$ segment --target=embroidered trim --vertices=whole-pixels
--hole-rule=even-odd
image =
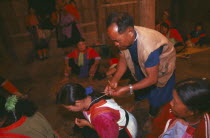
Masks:
[[[15,123],[3,128],[0,128],[0,132],[4,132],[9,131],[16,128],[20,126],[26,121],[27,117],[23,116],[24,117],[20,117],[22,118],[16,122]]]

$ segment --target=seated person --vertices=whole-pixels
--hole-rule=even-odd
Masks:
[[[17,98],[14,94],[6,99],[5,97],[1,96],[0,97],[0,137],[3,138],[55,138],[59,137],[55,134],[50,125],[43,115],[41,113],[37,112],[37,107],[31,102],[26,99]]]
[[[135,138],[137,133],[137,124],[136,120],[132,114],[125,110],[120,107],[114,100],[115,99],[109,99],[104,95],[100,96],[100,97],[95,95],[94,93],[88,94],[86,94],[90,92],[87,92],[85,88],[78,84],[72,83],[67,83],[62,87],[60,91],[57,95],[57,104],[62,104],[67,110],[76,112],[77,111],[82,111],[86,119],[80,119],[76,118],[75,120],[75,124],[79,127],[80,127],[84,137],[89,138],[94,138],[98,137],[107,138],[127,138],[131,137]]]
[[[170,29],[168,24],[164,22],[164,23],[161,24],[160,28],[160,32],[169,39],[176,49],[177,52],[179,52],[184,49],[183,39],[179,33],[176,29]]]
[[[87,46],[84,39],[82,37],[77,44],[77,49],[74,50],[69,54],[65,57],[65,76],[67,77],[70,75],[71,71],[76,74],[80,77],[82,78],[85,77],[90,77],[90,78],[94,77],[95,73],[97,72],[98,66],[100,62],[101,57],[99,55],[94,49],[87,47]]]
[[[10,93],[18,96],[19,97],[24,97],[24,95],[22,95],[14,85],[8,80],[7,80],[4,78],[0,76],[0,87],[4,88],[6,90]]]
[[[108,77],[112,77],[115,73],[117,70],[117,65],[119,61],[118,58],[114,58],[110,59],[110,64],[109,62],[110,66],[107,72],[106,73],[107,78]]]
[[[162,23],[164,22],[168,24],[169,28],[171,27],[171,21],[169,19],[169,12],[166,10],[165,10],[162,15],[162,17],[160,21],[156,20],[155,23],[156,21],[155,26],[155,30],[159,31],[160,33],[160,29],[162,28],[160,28]]]
[[[118,58],[111,58],[109,62],[110,66],[107,72],[106,73],[102,73],[100,77],[102,79],[106,78],[110,78],[113,77],[117,70],[117,66],[119,61]],[[125,73],[122,77],[121,79],[123,80],[124,79],[130,79],[130,81],[133,81],[133,78],[131,74],[129,69],[127,69]]]
[[[165,22],[161,24],[161,27],[160,32],[165,36],[175,45],[180,42],[183,42],[183,40],[181,36],[177,30],[175,29],[170,29],[167,23],[165,23]]]
[[[204,79],[189,79],[182,81],[177,84],[175,89],[173,92],[173,99],[170,103],[165,106],[161,112],[158,117],[153,120],[152,131],[147,137],[148,138],[155,138],[159,137],[164,138],[200,138],[209,138],[210,136],[210,123],[209,119],[210,113],[209,115],[210,107],[210,86],[208,81]]]
[[[195,28],[188,36],[189,40],[195,45],[200,45],[201,47],[204,43],[205,45],[205,39],[206,35],[204,29],[203,31],[203,27],[201,23],[197,23],[195,26]]]

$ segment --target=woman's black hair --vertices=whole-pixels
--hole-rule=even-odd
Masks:
[[[177,93],[181,100],[188,108],[190,110],[194,112],[202,114],[202,113],[209,112],[210,110],[210,88],[209,83],[207,80],[203,79],[197,79],[193,78],[195,79],[190,79],[184,80],[182,81],[177,83],[175,88]]]
[[[122,33],[129,27],[135,28],[134,27],[134,22],[133,17],[128,14],[129,13],[121,12],[114,12],[116,13],[111,13],[108,17],[106,22],[106,26],[108,27],[114,23],[116,23],[118,27],[118,33]]]
[[[103,94],[94,92],[88,95],[86,93],[86,91],[84,87],[79,84],[73,83],[67,83],[66,85],[65,83],[58,93],[56,99],[56,104],[73,105],[75,105],[75,103],[77,100],[81,100],[86,98],[88,96],[91,96],[93,100],[97,98]],[[107,99],[110,97],[103,97],[103,99]]]
[[[0,96],[0,119],[2,119],[6,117],[6,122],[5,120],[4,126],[7,126],[12,124],[16,121],[18,120],[23,116],[30,117],[34,115],[37,111],[37,106],[32,102],[27,99],[18,98],[18,100],[15,106],[15,112],[14,110],[15,116],[14,115],[12,111],[7,111],[5,108],[6,98],[2,96]]]
[[[77,100],[81,100],[86,98],[87,96],[85,92],[85,88],[80,85],[81,84],[72,83],[68,83],[66,84],[62,87],[57,95],[56,102],[58,104],[71,105],[75,105],[75,103]]]

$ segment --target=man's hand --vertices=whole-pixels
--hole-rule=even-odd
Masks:
[[[115,88],[115,91],[114,91],[109,95],[118,97],[120,96],[124,96],[127,92],[128,93],[130,89],[128,86],[120,87],[122,86]]]
[[[115,90],[116,87],[117,89],[118,83],[117,82],[111,81],[112,82],[108,81],[109,84],[107,85],[104,91],[106,95],[112,95],[112,94]]]
[[[79,126],[81,128],[85,127],[86,126],[91,127],[89,128],[93,128],[92,124],[90,124],[90,122],[84,119],[80,119],[76,118],[75,120],[75,124]]]

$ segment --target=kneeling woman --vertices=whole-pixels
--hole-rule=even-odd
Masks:
[[[88,120],[82,119],[75,119],[75,123],[81,128],[87,126],[93,129],[97,132],[95,137],[110,138],[115,138],[120,137],[124,138],[131,137],[136,137],[137,129],[137,123],[133,115],[131,114],[127,111],[121,108],[114,100],[115,99],[105,99],[105,97],[104,96],[98,97],[93,94],[87,95],[86,93],[86,89],[81,86],[81,85],[73,83],[68,83],[63,86],[57,96],[57,104],[61,104],[70,111],[83,111],[84,116]],[[90,138],[90,134],[87,132],[86,134],[82,133],[85,135],[89,137]]]
[[[176,86],[176,88],[173,92],[173,100],[167,105],[165,107],[157,118],[155,118],[153,124],[152,132],[153,133],[149,134],[147,138],[158,138],[156,137],[166,138],[210,138],[210,113],[209,115],[210,109],[210,89],[209,82],[206,81],[208,80],[196,79],[190,79],[179,82]]]

